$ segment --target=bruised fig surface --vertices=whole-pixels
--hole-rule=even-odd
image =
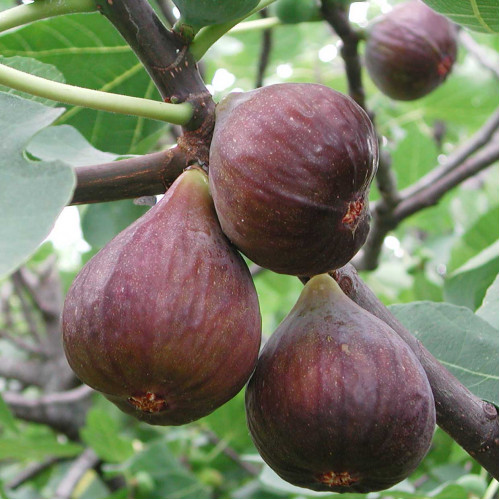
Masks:
[[[382,16],[368,31],[365,55],[365,63],[370,76],[377,87],[386,95],[397,100],[413,100],[424,96],[440,85],[447,77],[455,61],[457,52],[456,32],[453,25],[448,19],[432,10],[419,0],[413,0],[399,5],[392,11]]]
[[[287,83],[272,85],[244,93],[231,93],[217,106],[215,128],[210,151],[210,186],[221,225],[226,235],[246,256],[261,266],[279,273],[310,276],[338,268],[348,262],[364,243],[369,229],[368,190],[376,170],[378,159],[377,139],[371,122],[365,112],[350,98],[327,87],[316,84]]]
[[[385,489],[404,479],[415,469],[429,448],[435,425],[434,399],[426,375],[416,356],[389,326],[361,308],[344,295],[333,278],[325,274],[312,278],[306,285],[297,303],[265,345],[246,391],[247,420],[255,445],[266,462],[285,480],[295,485],[319,491],[346,492],[367,492]]]
[[[122,410],[151,424],[178,425],[197,419],[211,412],[234,396],[247,381],[255,365],[260,344],[261,322],[256,292],[246,264],[224,236],[217,221],[205,174],[197,170],[188,170],[181,175],[160,201],[143,216],[118,235],[87,263],[76,278],[67,295],[63,312],[63,340],[66,356],[72,368],[82,381],[102,393]]]

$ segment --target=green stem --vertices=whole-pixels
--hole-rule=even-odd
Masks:
[[[261,0],[257,6],[244,17],[225,23],[208,26],[201,29],[195,37],[190,46],[190,51],[196,60],[199,61],[211,46],[219,39],[230,30],[244,19],[256,13],[274,2],[276,0]]]
[[[188,103],[174,104],[161,102],[140,98],[98,91],[52,81],[23,72],[0,63],[0,83],[14,89],[34,95],[67,104],[86,107],[98,110],[132,115],[169,122],[174,124],[185,125],[191,118],[194,108]]]
[[[241,33],[245,32],[262,30],[272,28],[282,24],[280,20],[276,17],[269,17],[265,18],[259,19],[240,23],[233,27],[230,31],[230,33]]]
[[[93,12],[97,11],[95,0],[38,0],[30,4],[26,4],[11,8],[0,13],[0,32],[39,20],[62,15],[77,13]]]
[[[494,478],[490,483],[483,497],[485,499],[491,499],[495,498],[496,493],[498,489],[499,483]]]

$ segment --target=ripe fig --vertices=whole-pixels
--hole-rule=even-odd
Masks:
[[[380,91],[395,100],[413,100],[425,96],[445,81],[456,59],[457,49],[456,32],[454,26],[448,19],[432,10],[419,0],[412,0],[399,5],[376,21],[368,31],[365,55],[365,64],[371,78]]]
[[[198,28],[208,25],[222,23],[240,18],[249,12],[258,4],[259,0],[172,0],[181,13],[181,20],[186,23]]]
[[[285,480],[295,485],[319,491],[344,492],[367,492],[385,489],[404,479],[414,470],[429,448],[435,425],[435,412],[433,396],[425,373],[414,353],[388,325],[364,310],[345,296],[333,278],[326,274],[313,277],[306,285],[297,303],[263,348],[255,371],[246,389],[246,405],[248,425],[256,447],[266,462]]]
[[[217,220],[205,173],[194,169],[184,172],[155,206],[111,241],[85,265],[74,281],[66,297],[63,313],[63,343],[69,364],[81,380],[103,394],[123,411],[151,424],[166,425],[180,425],[207,415],[239,392],[250,376],[257,359],[261,335],[261,321],[256,292],[246,264],[223,234]]]
[[[325,86],[307,83],[286,83],[268,86],[244,93],[231,93],[217,106],[215,128],[210,150],[209,181],[216,209],[223,231],[244,254],[259,265],[279,273],[309,276],[335,269],[347,263],[365,242],[369,228],[368,191],[377,167],[378,145],[372,123],[365,112],[350,98]]]

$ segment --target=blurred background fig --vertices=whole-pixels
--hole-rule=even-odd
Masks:
[[[74,281],[66,297],[63,313],[63,344],[69,364],[81,380],[103,394],[125,412],[151,424],[176,425],[187,423],[208,414],[237,394],[247,381],[255,366],[261,339],[261,320],[256,292],[246,264],[221,231],[209,192],[207,175],[199,170],[193,169],[184,172],[155,206],[111,241],[85,265]]]
[[[393,10],[377,19],[368,31],[365,52],[365,65],[372,80],[382,93],[396,100],[413,100],[423,97],[443,83],[449,74],[456,59],[457,51],[456,28],[447,18],[437,13],[419,0],[412,0],[396,6]]]
[[[215,128],[210,151],[209,179],[216,210],[223,230],[232,242],[250,259],[259,265],[279,273],[302,276],[319,274],[342,266],[354,256],[366,240],[369,228],[368,191],[378,164],[378,149],[377,138],[369,117],[352,99],[323,85],[307,83],[286,83],[273,85],[242,93],[231,93],[217,106]]]
[[[319,491],[342,492],[366,492],[386,489],[406,478],[417,466],[429,449],[435,426],[435,411],[433,395],[424,370],[413,352],[390,327],[351,301],[329,275],[322,274],[308,281],[294,307],[265,345],[246,391],[247,422],[255,445],[265,461],[285,480],[295,485]]]

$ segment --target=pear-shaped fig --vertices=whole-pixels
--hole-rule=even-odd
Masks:
[[[456,31],[453,24],[446,18],[431,9],[419,0],[412,0],[399,5],[376,21],[368,31],[365,55],[365,64],[370,76],[377,87],[385,94],[395,100],[413,100],[425,96],[445,81],[455,61],[457,52]]]
[[[103,394],[125,412],[151,424],[178,425],[193,421],[211,412],[234,396],[245,384],[255,366],[260,345],[261,321],[256,292],[247,266],[222,232],[216,217],[205,172],[194,169],[184,172],[155,206],[112,240],[86,264],[74,281],[66,297],[63,313],[63,343],[69,364],[81,380]]]
[[[259,0],[172,0],[181,13],[181,20],[187,24],[191,25],[198,28],[208,25],[222,23],[240,18],[249,12],[258,4]]]
[[[433,396],[425,373],[416,356],[389,326],[361,308],[345,296],[333,278],[325,274],[311,278],[306,285],[296,305],[280,325],[262,350],[256,369],[247,387],[246,396],[247,420],[255,445],[266,462],[285,480],[295,485],[319,491],[346,492],[365,492],[385,489],[404,479],[415,469],[429,448],[435,425],[435,412]]]
[[[244,254],[259,265],[279,273],[309,276],[335,269],[347,263],[365,242],[369,228],[368,191],[377,167],[378,147],[376,135],[369,117],[351,98],[319,84],[286,83],[268,86],[244,93],[231,93],[217,106],[215,128],[210,150],[209,180],[216,209],[223,231]]]

